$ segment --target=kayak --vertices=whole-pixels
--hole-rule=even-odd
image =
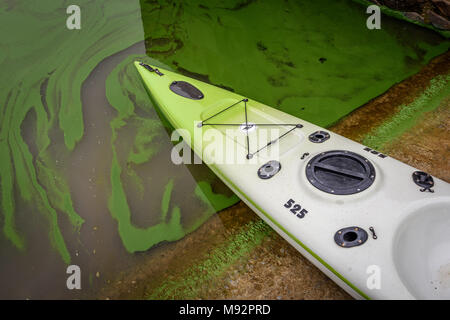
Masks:
[[[258,215],[303,255],[353,297],[367,299],[450,299],[450,187],[448,183],[365,146],[303,120],[233,92],[163,69],[136,61],[135,65],[153,102],[187,145],[210,169]]]

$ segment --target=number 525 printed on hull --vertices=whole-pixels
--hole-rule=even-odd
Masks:
[[[292,199],[289,199],[284,205],[285,208],[289,209],[290,212],[296,215],[300,219],[305,217],[305,216],[308,212],[309,211],[303,208],[297,203]]]

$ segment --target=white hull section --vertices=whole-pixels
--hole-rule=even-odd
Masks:
[[[210,168],[249,206],[277,232],[322,271],[355,298],[386,299],[450,299],[450,274],[447,279],[442,270],[450,269],[450,209],[450,185],[444,181],[434,178],[434,193],[420,191],[420,187],[413,182],[412,175],[416,169],[389,157],[383,157],[364,150],[364,146],[331,132],[328,140],[322,143],[313,143],[307,138],[311,133],[324,129],[268,107],[270,114],[265,120],[277,123],[301,123],[303,127],[295,130],[286,147],[281,149],[279,159],[258,159],[258,163],[220,164],[209,164]],[[365,190],[352,195],[335,195],[319,190],[308,181],[305,173],[308,162],[315,156],[331,150],[343,150],[356,153],[368,159],[375,169],[376,177],[372,185]],[[334,242],[334,235],[339,229],[353,226],[364,229],[368,235],[367,241],[361,245],[349,248],[341,247]],[[281,164],[281,170],[270,179],[262,179],[257,175],[258,170],[266,160],[278,160]],[[415,237],[402,231],[417,214],[423,218],[414,224],[416,229],[422,224],[424,230]],[[308,211],[302,219],[297,216],[284,206],[290,200]],[[424,262],[416,266],[418,257],[411,257],[415,249],[428,251],[439,250],[430,258],[423,252]],[[237,156],[245,158],[247,154],[246,146],[237,144]],[[439,232],[432,238],[441,243],[429,242],[427,238],[434,233],[439,224]],[[203,159],[207,162],[214,157],[203,152]],[[372,238],[371,227],[376,231],[377,239]],[[304,153],[310,154],[301,160]],[[438,214],[438,224],[434,223]],[[435,255],[442,255],[439,260]]]

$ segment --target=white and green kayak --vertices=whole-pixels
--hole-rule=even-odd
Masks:
[[[134,62],[153,101],[189,146],[243,201],[302,254],[355,298],[378,299],[450,299],[450,185],[445,182],[369,148],[288,114],[234,93],[166,70]]]

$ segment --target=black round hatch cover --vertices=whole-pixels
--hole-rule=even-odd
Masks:
[[[202,92],[190,83],[183,81],[173,81],[170,85],[170,90],[179,95],[189,99],[198,100],[202,99],[204,96]]]
[[[365,158],[358,154],[348,151],[336,150],[321,153],[312,158],[308,163],[306,167],[306,176],[310,183],[320,190],[329,193],[339,195],[346,195],[358,193],[370,187],[375,179],[375,170],[372,164]]]

